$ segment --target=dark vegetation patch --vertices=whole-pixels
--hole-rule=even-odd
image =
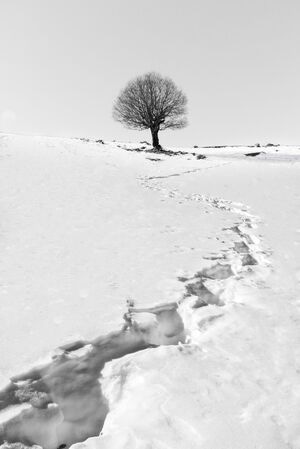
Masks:
[[[255,157],[263,153],[264,152],[252,152],[250,153],[246,153],[245,156],[250,157]]]
[[[158,158],[145,158],[148,160],[155,162],[162,161],[162,159]]]
[[[191,155],[191,153],[184,151],[176,151],[168,150],[161,148],[160,149],[156,148],[147,149],[146,147],[142,147],[130,148],[118,145],[118,147],[130,152],[142,152],[154,154],[158,154],[170,156],[185,155]]]
[[[191,153],[187,151],[179,150],[178,151],[168,150],[161,147],[162,148],[147,148],[143,146],[144,147],[129,148],[125,146],[120,145],[116,145],[120,148],[130,152],[141,152],[153,154],[157,154],[169,156],[195,156],[198,160],[202,159],[206,159],[206,156],[202,154],[197,154],[193,152]]]
[[[79,140],[85,143],[90,143],[105,144],[105,142],[101,139],[92,139],[84,137],[79,137],[74,139]]]
[[[81,137],[80,138],[76,138],[76,139],[86,143],[89,143],[91,140],[89,138]]]

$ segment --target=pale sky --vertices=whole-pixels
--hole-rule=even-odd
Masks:
[[[112,120],[112,105],[119,92],[129,80],[148,71],[156,71],[171,78],[188,96],[189,126],[183,130],[160,132],[161,145],[185,145],[244,144],[265,143],[300,144],[300,0],[54,0],[0,0],[0,131],[5,132],[59,136],[97,137],[106,140],[150,140],[150,132],[130,131]]]

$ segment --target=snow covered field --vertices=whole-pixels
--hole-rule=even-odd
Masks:
[[[218,149],[177,149],[187,153],[174,156],[129,150],[147,145],[111,142],[103,144],[84,140],[0,135],[1,264],[0,269],[1,323],[0,355],[1,381],[43,358],[57,346],[82,336],[91,338],[120,327],[126,299],[133,298],[139,306],[177,300],[189,337],[187,345],[148,349],[106,364],[101,381],[110,409],[101,436],[91,438],[79,447],[114,449],[194,449],[295,449],[300,447],[300,299],[300,149],[296,147],[230,147]],[[262,151],[257,157],[246,157],[245,153]],[[192,153],[206,154],[207,159],[198,159]]]

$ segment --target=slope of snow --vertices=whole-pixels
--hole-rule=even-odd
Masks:
[[[140,178],[153,169],[153,163],[142,155],[103,145],[89,144],[76,140],[4,136],[1,140],[1,252],[2,256],[1,271],[2,336],[0,342],[4,374],[11,374],[62,343],[80,336],[89,338],[109,331],[121,323],[126,299],[133,296],[139,305],[172,300],[173,294],[180,286],[176,279],[177,272],[189,268],[198,269],[198,260],[210,251],[220,249],[223,244],[213,238],[220,226],[209,213],[203,213],[201,219],[193,204],[175,203],[169,195],[162,196],[144,187]],[[232,220],[225,216],[224,220],[230,224]],[[222,213],[219,222],[223,222]]]
[[[119,143],[99,144],[68,139],[33,138],[3,136],[1,140],[1,287],[2,323],[0,347],[2,378],[44,355],[56,346],[78,335],[88,337],[107,332],[119,325],[126,297],[134,297],[139,305],[176,300],[190,338],[185,346],[152,348],[106,364],[101,381],[110,409],[101,435],[75,445],[82,448],[154,449],[212,449],[295,449],[300,447],[299,417],[300,413],[300,327],[299,299],[300,287],[300,176],[300,150],[295,147],[200,149],[183,149],[189,154],[174,156],[126,151],[141,145]],[[265,153],[253,158],[243,156],[256,149]],[[192,152],[207,154],[207,159],[197,161]]]

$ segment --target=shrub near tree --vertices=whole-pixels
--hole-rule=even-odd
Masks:
[[[187,125],[186,113],[187,97],[175,84],[170,78],[164,77],[154,72],[150,72],[131,80],[121,92],[116,101],[113,108],[113,115],[114,119],[131,129],[141,130],[150,129],[152,137],[152,144],[155,149],[161,149],[158,136],[159,131],[167,129],[180,129]]]

